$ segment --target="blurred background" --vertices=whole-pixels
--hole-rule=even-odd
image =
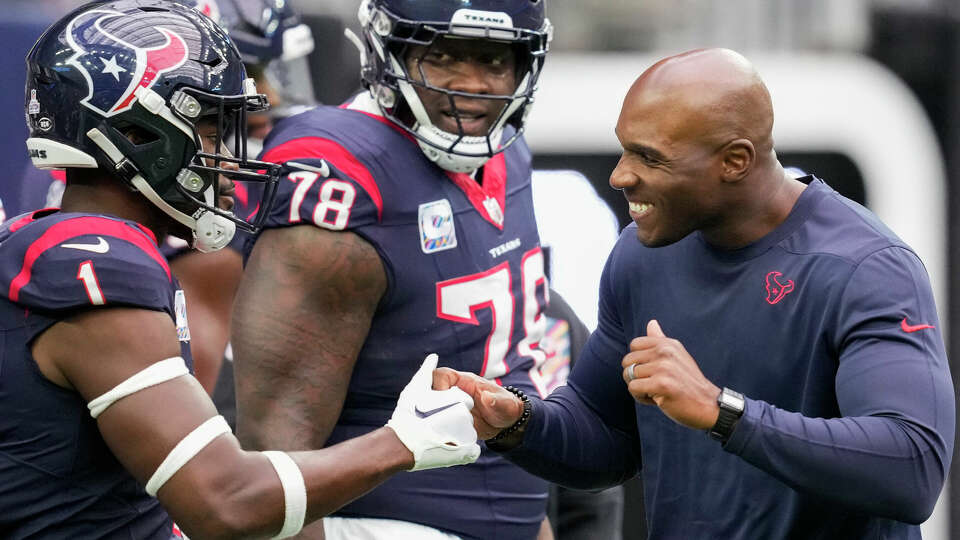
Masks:
[[[537,168],[578,170],[584,173],[624,225],[629,219],[622,196],[607,186],[607,177],[620,155],[613,131],[621,100],[634,77],[659,58],[693,48],[719,46],[735,49],[754,61],[771,89],[776,111],[775,137],[781,162],[820,176],[837,190],[873,209],[921,255],[932,278],[949,351],[958,351],[960,316],[960,280],[950,278],[960,273],[960,175],[960,1],[951,0],[548,0],[548,13],[555,26],[555,37],[527,131]],[[26,134],[23,112],[23,58],[44,27],[81,2],[74,0],[0,0],[0,158],[6,167],[0,195],[7,217],[26,210],[19,186],[34,175],[23,144]],[[316,47],[308,59],[317,101],[338,104],[359,88],[359,60],[355,49],[343,36],[344,27],[356,29],[357,0],[301,0],[295,4],[313,31]],[[924,526],[924,538],[935,540],[960,539],[960,467],[956,466],[933,517]],[[640,486],[634,481],[628,485],[624,538],[645,538]],[[570,216],[576,217],[576,200],[570,200]],[[956,385],[960,366],[953,364]]]

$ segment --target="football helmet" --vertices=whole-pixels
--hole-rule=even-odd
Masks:
[[[276,192],[279,166],[248,159],[246,145],[246,114],[268,108],[267,101],[247,76],[238,52],[224,31],[210,19],[185,5],[161,0],[118,0],[84,5],[52,25],[39,39],[27,56],[26,117],[30,135],[26,143],[35,166],[42,169],[65,168],[101,168],[143,195],[158,208],[193,232],[193,246],[202,251],[214,251],[228,244],[238,227],[256,232],[268,212],[262,210],[251,224],[216,206],[219,194],[219,174],[235,180],[264,182],[263,206],[268,209]],[[199,127],[203,123],[214,126],[213,151],[205,151]],[[232,154],[223,144],[233,135]]]
[[[472,172],[514,142],[522,133],[552,35],[552,27],[545,13],[545,0],[362,0],[359,12],[363,41],[348,33],[361,52],[361,79],[386,116],[412,134],[427,157],[444,169],[455,172]],[[429,46],[444,37],[479,39],[511,44],[517,53],[517,86],[512,95],[491,95],[449,90],[433,85],[423,77],[412,77],[404,60],[410,46]],[[458,115],[458,133],[449,133],[434,125],[416,91],[417,87],[445,94],[455,111],[454,97],[503,101],[504,105],[499,115],[484,136],[472,136],[465,133]],[[515,129],[502,141],[507,124]],[[413,117],[413,122],[403,121],[400,117]]]
[[[225,28],[236,45],[248,70],[255,68],[261,70],[266,79],[279,93],[284,105],[288,107],[311,105],[315,102],[307,57],[313,50],[315,45],[311,28],[302,22],[290,0],[218,0],[219,24]],[[216,0],[203,0],[211,4]]]

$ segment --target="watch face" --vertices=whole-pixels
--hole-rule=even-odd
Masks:
[[[745,405],[745,401],[742,395],[725,388],[721,395],[721,400],[723,404],[729,408],[743,412]]]

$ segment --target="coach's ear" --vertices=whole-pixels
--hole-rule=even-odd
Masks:
[[[746,177],[754,165],[756,158],[756,151],[754,145],[750,140],[741,138],[729,142],[719,151],[721,172],[721,179],[725,182],[737,182]]]

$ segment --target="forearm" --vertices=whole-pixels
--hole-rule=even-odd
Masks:
[[[263,453],[241,451],[234,440],[225,439],[210,446],[217,456],[199,456],[196,465],[204,467],[210,473],[209,480],[195,490],[193,502],[189,505],[167,500],[175,492],[160,490],[161,500],[175,510],[176,520],[188,535],[197,538],[244,538],[276,535],[284,524],[286,503],[283,489],[277,472]],[[382,428],[363,436],[321,450],[289,453],[303,476],[307,503],[305,524],[332,512],[386,480],[389,476],[413,466],[413,456],[390,429]],[[178,489],[172,478],[171,483],[174,490]]]
[[[412,453],[403,445],[391,429],[384,427],[359,437],[345,441],[320,451],[310,452],[300,452],[292,454],[307,480],[308,507],[307,520],[312,520],[331,513],[380,484],[394,474],[412,468],[414,464]]]
[[[827,419],[809,417],[779,409],[767,403],[748,399],[744,415],[724,448],[802,492],[837,502],[857,511],[912,523],[920,523],[930,515],[944,481],[950,458],[950,447],[937,432],[912,421],[886,416],[864,416]]]
[[[522,444],[514,449],[504,453],[505,457],[531,473],[561,485],[579,489],[599,489],[619,484],[636,475],[641,465],[639,443],[635,437],[607,425],[602,418],[584,402],[569,385],[556,390],[544,401],[531,398],[532,414],[526,427]]]

